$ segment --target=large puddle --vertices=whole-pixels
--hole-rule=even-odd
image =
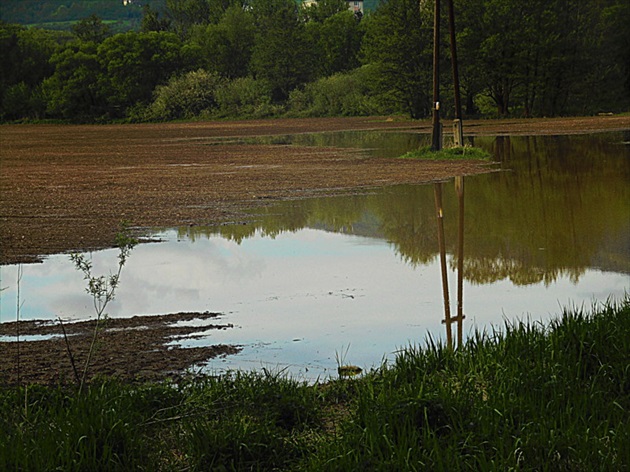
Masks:
[[[285,369],[295,375],[311,378],[335,375],[338,361],[370,368],[409,343],[421,343],[428,337],[445,338],[444,308],[434,185],[388,187],[357,195],[286,202],[259,211],[247,224],[160,230],[155,235],[163,242],[137,245],[124,268],[116,298],[107,308],[111,317],[191,311],[223,313],[221,320],[236,327],[175,341],[183,345],[236,344],[244,347],[240,354],[211,361],[207,368],[212,372],[236,368]],[[477,138],[475,145],[491,150],[505,171],[464,179],[464,337],[474,330],[503,325],[503,319],[546,320],[560,313],[564,307],[581,306],[589,309],[594,301],[623,298],[630,290],[630,154],[627,133],[584,136]],[[93,313],[92,300],[84,291],[85,282],[66,255],[49,257],[43,264],[22,265],[19,302],[21,319],[84,319]],[[457,270],[458,198],[452,181],[443,184],[444,231],[451,310],[455,316]],[[2,266],[0,322],[16,320],[18,266]],[[116,270],[117,252],[110,250],[91,254],[96,275]],[[390,133],[383,147],[401,149],[417,146],[418,138]],[[312,145],[329,144],[356,146],[331,133],[327,141],[320,137],[299,137],[313,140]],[[377,137],[367,147],[379,149]]]

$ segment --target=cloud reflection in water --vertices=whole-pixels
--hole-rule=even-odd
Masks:
[[[210,369],[245,367],[296,365],[291,371],[301,373],[308,366],[310,377],[332,373],[336,367],[335,355],[350,346],[346,361],[368,367],[378,365],[383,357],[410,343],[423,341],[427,334],[443,338],[440,274],[437,260],[413,267],[397,255],[394,248],[384,240],[309,229],[286,232],[271,238],[256,234],[238,244],[218,236],[181,241],[174,231],[164,233],[164,243],[141,244],[134,249],[122,273],[120,288],[107,313],[113,317],[193,311],[224,312],[223,321],[235,324],[235,329],[210,332],[207,338],[188,342],[244,344],[245,350],[239,355],[212,363]],[[545,319],[560,312],[560,307],[569,304],[590,306],[593,299],[603,300],[609,296],[621,297],[628,286],[627,275],[587,270],[576,284],[564,276],[551,284],[513,285],[508,279],[484,285],[465,283],[465,333],[473,326],[501,325],[503,317]],[[93,316],[90,296],[85,293],[83,277],[73,267],[68,256],[54,256],[42,264],[24,266],[24,276],[21,283],[22,319],[63,317],[73,319]],[[2,293],[1,322],[15,318],[15,266],[4,266],[2,270],[2,284],[10,287]],[[102,274],[115,269],[117,251],[107,250],[93,254],[94,274]],[[450,285],[455,286],[455,272],[450,272]]]

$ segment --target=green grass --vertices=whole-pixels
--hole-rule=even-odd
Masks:
[[[433,151],[430,145],[417,150],[411,151],[399,157],[405,159],[422,159],[445,160],[461,159],[482,160],[490,160],[491,156],[488,152],[482,149],[470,146],[444,148],[438,151]]]
[[[630,459],[630,297],[619,303],[602,305],[588,313],[581,309],[567,310],[547,326],[536,323],[507,323],[502,330],[473,334],[461,349],[454,351],[430,340],[424,348],[413,346],[401,351],[394,362],[357,378],[335,380],[322,385],[308,385],[268,371],[191,379],[174,383],[131,385],[109,380],[92,383],[81,396],[68,387],[35,386],[0,389],[0,470],[294,470],[317,471],[359,470],[394,471],[433,470],[516,470],[535,471],[629,470]]]

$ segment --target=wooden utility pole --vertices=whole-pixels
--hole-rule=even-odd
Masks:
[[[450,48],[453,80],[455,107],[455,119],[453,125],[453,134],[454,146],[463,146],[463,131],[462,114],[458,68],[456,44],[455,19],[453,0],[447,0],[448,3],[449,17]]]
[[[440,0],[434,0],[433,71],[433,109],[432,122],[433,126],[432,141],[432,150],[435,151],[442,149],[442,126],[440,122],[440,98],[439,81],[440,69],[439,65],[440,45]],[[455,23],[455,16],[453,0],[447,0],[449,13],[449,22],[450,48],[453,80],[455,107],[455,118],[453,124],[453,140],[455,146],[463,146],[463,131],[462,112],[460,90],[457,55]]]
[[[433,62],[433,115],[432,120],[433,124],[432,143],[432,151],[438,151],[442,149],[442,126],[440,122],[439,107],[440,109],[439,84],[439,60],[440,38],[440,0],[434,0],[434,11]]]

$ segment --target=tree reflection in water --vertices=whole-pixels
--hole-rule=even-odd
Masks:
[[[626,138],[620,133],[583,136],[507,136],[475,138],[475,145],[490,150],[504,171],[467,178],[466,258],[452,258],[449,264],[462,263],[465,280],[478,285],[507,280],[519,286],[542,283],[548,286],[564,276],[576,283],[589,268],[630,274],[630,253],[628,243],[630,232],[630,147],[620,143]],[[413,266],[428,264],[438,256],[437,229],[432,185],[402,185],[356,194],[283,203],[258,210],[253,221],[247,224],[208,228],[182,228],[182,236],[219,235],[238,242],[257,233],[273,237],[285,231],[294,231],[306,227],[384,239],[393,244],[400,257]],[[456,234],[458,195],[449,188],[444,188],[443,200],[445,234]],[[446,253],[455,254],[457,243],[454,237],[445,244]]]

